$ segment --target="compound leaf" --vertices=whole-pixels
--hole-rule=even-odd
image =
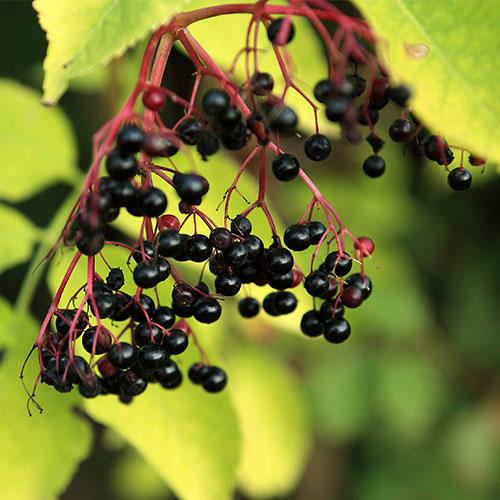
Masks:
[[[45,74],[43,99],[45,104],[55,104],[67,88],[70,79],[90,72],[100,65],[105,65],[114,57],[120,56],[128,48],[134,45],[149,33],[168,19],[177,9],[186,4],[189,0],[80,0],[76,2],[69,0],[34,0],[34,7],[38,13],[41,26],[46,31],[49,45],[44,65]]]
[[[407,83],[413,88],[414,96],[411,102],[412,108],[433,130],[445,134],[449,143],[465,147],[496,162],[500,162],[500,143],[492,138],[500,136],[500,103],[497,98],[500,88],[500,71],[496,62],[496,55],[500,50],[500,40],[495,26],[500,18],[500,3],[488,1],[478,2],[464,2],[460,0],[450,0],[443,2],[428,0],[355,0],[355,3],[382,39],[380,49],[387,59],[391,70],[396,78]],[[415,57],[416,49],[421,49],[422,57]]]

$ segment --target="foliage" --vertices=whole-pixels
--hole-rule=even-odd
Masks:
[[[226,359],[235,377],[229,395],[210,397],[191,388],[166,395],[153,393],[129,407],[110,400],[85,403],[75,394],[63,399],[43,389],[39,394],[45,413],[28,418],[25,412],[26,397],[18,378],[20,367],[37,329],[25,299],[44,277],[30,272],[52,244],[71,203],[71,194],[49,227],[40,228],[22,210],[47,188],[60,181],[79,186],[75,132],[62,108],[44,109],[38,94],[27,86],[5,79],[0,81],[0,102],[15,103],[0,115],[0,155],[2,171],[0,218],[2,225],[0,272],[31,263],[16,306],[0,300],[0,345],[5,351],[0,367],[2,393],[0,437],[3,447],[0,471],[1,496],[10,500],[49,500],[62,493],[81,461],[90,454],[91,437],[87,417],[114,430],[140,454],[179,498],[188,500],[228,499],[236,486],[252,499],[288,494],[300,480],[311,445],[313,427],[324,447],[341,448],[339,457],[353,464],[346,497],[362,500],[392,497],[491,499],[499,497],[498,366],[500,347],[498,339],[498,223],[491,220],[498,209],[498,180],[490,176],[470,198],[461,199],[432,187],[432,173],[417,174],[423,190],[408,190],[413,159],[388,152],[389,174],[377,185],[358,174],[363,152],[353,156],[338,148],[339,172],[312,172],[314,178],[346,208],[348,225],[376,236],[377,299],[361,312],[355,326],[360,335],[338,350],[318,341],[302,342],[294,322],[262,318],[251,326],[228,314],[218,332],[208,328],[206,335],[215,356]],[[498,135],[498,110],[494,89],[495,20],[500,18],[496,3],[355,1],[385,40],[390,70],[413,83],[415,112],[435,130],[499,162],[500,151],[492,137]],[[168,18],[173,10],[199,7],[199,2],[85,0],[36,0],[34,4],[50,42],[45,66],[44,102],[55,103],[64,92],[70,79],[104,65]],[[302,42],[294,54],[308,86],[325,76],[319,51]],[[229,66],[234,53],[210,33],[222,31],[224,24],[204,22],[193,30],[219,53],[222,65]],[[410,60],[401,41],[425,44],[431,49],[427,58]],[[51,265],[47,285],[53,288],[56,274],[67,256],[57,254]],[[233,163],[229,157],[221,161],[220,194]],[[281,224],[292,223],[296,214],[283,209]],[[275,206],[289,202],[275,189]],[[246,178],[243,191],[257,189],[254,181]],[[275,341],[273,329],[291,334]],[[450,241],[461,251],[459,256],[450,255]],[[48,212],[58,208],[52,200],[45,198]],[[244,22],[229,25],[235,33],[241,32]],[[301,367],[302,379],[298,381],[292,365]],[[338,461],[326,456],[328,466],[338,467]],[[297,203],[301,195],[293,190],[289,194]],[[25,377],[34,376],[34,360]],[[82,99],[75,88],[70,98]],[[0,284],[9,292],[7,277]],[[276,358],[279,349],[288,359]],[[432,202],[422,191],[436,196]],[[215,207],[221,199],[208,200]]]

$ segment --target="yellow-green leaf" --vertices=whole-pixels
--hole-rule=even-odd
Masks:
[[[451,0],[440,2],[426,0],[354,0],[356,4],[378,34],[383,39],[379,46],[396,78],[409,84],[415,92],[410,104],[414,110],[432,130],[444,134],[449,143],[465,147],[496,162],[500,162],[500,143],[497,139],[500,135],[500,103],[497,96],[500,91],[500,74],[496,58],[500,48],[497,25],[500,20],[500,2]],[[415,57],[413,48],[421,45],[425,57]]]
[[[35,413],[30,419],[26,411],[27,396],[22,387],[19,377],[21,366],[26,355],[33,344],[38,330],[38,324],[27,315],[10,314],[10,319],[3,317],[3,310],[0,325],[0,337],[10,336],[12,346],[7,351],[0,367],[0,384],[2,388],[2,396],[0,402],[0,441],[2,445],[2,452],[0,456],[0,497],[11,500],[55,500],[65,488],[75,472],[78,465],[89,453],[91,442],[91,432],[89,426],[73,412],[73,406],[78,399],[74,393],[66,394],[57,393],[54,389],[43,385],[37,390],[37,399],[45,409],[42,414]],[[38,360],[34,354],[25,373],[25,380],[28,387],[32,387],[38,372]]]
[[[212,395],[204,392],[202,388],[186,381],[180,389],[170,392],[158,386],[151,386],[130,405],[121,405],[115,398],[105,397],[87,401],[85,407],[88,413],[97,421],[110,427],[118,433],[141,454],[165,481],[176,495],[183,500],[230,500],[235,481],[239,450],[239,433],[235,414],[227,393]]]
[[[311,441],[307,404],[302,390],[291,369],[269,352],[247,345],[242,345],[229,361],[228,369],[231,383],[228,387],[237,410],[242,432],[242,457],[239,473],[240,485],[250,498],[266,498],[284,495],[290,491],[300,479]]]
[[[44,104],[55,104],[68,87],[68,82],[71,78],[85,74],[110,61],[113,57],[120,56],[123,52],[164,22],[177,10],[188,3],[188,0],[77,0],[34,0],[34,7],[38,13],[41,26],[46,31],[49,45],[44,65],[45,72],[44,89]]]
[[[37,234],[37,230],[29,220],[16,210],[0,203],[0,230],[4,236],[0,240],[0,272],[1,272],[27,260],[31,254],[32,248]]]
[[[76,150],[75,141],[69,121],[60,109],[48,109],[40,103],[40,94],[29,88],[11,80],[0,79],[0,101],[11,104],[3,107],[0,117],[0,160],[2,175],[2,182],[0,186],[0,198],[15,201],[25,198],[55,182],[70,181],[77,175],[76,164]]]

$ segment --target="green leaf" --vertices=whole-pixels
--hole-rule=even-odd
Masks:
[[[2,397],[0,403],[0,440],[2,447],[0,458],[0,497],[12,500],[53,500],[63,491],[75,472],[79,462],[89,454],[91,442],[91,432],[87,423],[73,413],[73,406],[78,399],[74,393],[66,394],[58,393],[53,389],[41,384],[37,390],[37,401],[45,408],[42,414],[36,414],[29,418],[26,410],[27,396],[21,385],[19,374],[22,363],[34,341],[38,330],[38,324],[28,315],[7,313],[13,320],[6,319],[4,307],[0,319],[0,338],[8,336],[15,341],[7,352],[0,368],[0,384],[2,388]],[[34,353],[25,372],[25,381],[29,388],[35,381],[38,371],[38,359]]]
[[[246,344],[238,346],[237,351],[228,363],[228,371],[230,378],[229,390],[237,410],[242,432],[242,457],[239,473],[239,482],[246,494],[252,498],[265,498],[285,495],[295,486],[301,475],[311,442],[311,438],[307,406],[302,390],[292,371],[271,353]]]
[[[251,16],[250,14],[232,15],[230,21],[227,16],[221,16],[192,24],[188,29],[224,71],[229,70],[238,51],[246,46],[246,35]],[[296,16],[293,21],[296,28],[294,39],[287,47],[293,62],[293,68],[292,73],[294,81],[308,96],[312,96],[312,90],[318,81],[327,77],[328,73],[327,62],[324,49],[318,36],[306,18]],[[262,49],[258,54],[258,70],[271,73],[276,81],[272,94],[281,95],[284,88],[284,80],[279,66],[266,33],[265,27],[261,24],[259,28],[258,47]],[[299,118],[299,128],[310,131],[314,130],[314,117],[313,110],[310,104],[294,90],[290,89],[287,94],[286,103],[295,110]],[[238,59],[233,78],[236,82],[241,83],[246,80],[245,56]],[[319,110],[318,116],[322,133],[338,133],[338,127],[325,119],[323,110]],[[189,7],[194,9],[214,5],[210,0],[192,0]],[[250,60],[250,73],[253,73],[253,54]],[[232,3],[249,3],[244,0],[238,0]]]
[[[500,143],[491,139],[500,135],[500,103],[497,96],[500,91],[500,72],[494,56],[500,51],[500,41],[495,24],[500,18],[500,2],[465,2],[461,0],[449,0],[445,2],[437,2],[430,0],[355,0],[355,3],[382,39],[380,49],[386,57],[396,79],[409,83],[415,93],[410,103],[413,109],[431,129],[444,134],[449,143],[465,147],[496,162],[500,162]],[[410,55],[411,45],[422,44],[428,49],[427,57],[417,58]]]
[[[0,231],[5,236],[0,239],[0,272],[1,272],[27,260],[31,254],[33,245],[38,234],[37,230],[29,220],[16,210],[0,203]]]
[[[214,395],[206,393],[202,388],[188,382],[177,391],[168,391],[158,386],[152,386],[129,406],[119,404],[115,398],[100,398],[84,402],[86,411],[97,421],[108,426],[118,433],[142,455],[165,481],[176,495],[183,500],[230,500],[235,481],[239,450],[239,434],[236,417],[227,393]],[[186,353],[181,361],[186,362]]]
[[[76,148],[75,141],[69,121],[61,110],[44,108],[40,103],[40,95],[31,89],[11,80],[0,79],[0,102],[15,103],[15,105],[5,106],[0,115],[0,164],[9,167],[2,170],[2,183],[0,187],[0,198],[15,201],[26,198],[56,181],[72,181],[76,176]]]
[[[128,48],[133,46],[150,32],[168,19],[178,9],[189,0],[80,0],[76,2],[69,0],[34,0],[34,7],[38,13],[41,26],[46,31],[49,45],[44,65],[45,73],[44,87],[44,104],[55,104],[68,87],[68,81],[73,78],[90,72],[99,66],[107,64],[113,57],[120,56]]]

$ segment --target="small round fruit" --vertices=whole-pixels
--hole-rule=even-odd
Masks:
[[[324,337],[328,342],[337,344],[343,342],[349,338],[351,329],[348,321],[343,318],[338,318],[334,317],[329,319],[324,322]]]
[[[307,227],[301,224],[295,224],[286,229],[284,236],[284,242],[286,246],[290,249],[294,251],[302,251],[307,249],[310,245],[311,241],[311,237],[309,231]]]
[[[133,154],[129,153],[124,153],[116,149],[110,152],[106,159],[106,169],[110,177],[119,180],[125,180],[134,176],[137,172],[138,164],[137,166],[137,161]]]
[[[330,155],[332,147],[330,142],[327,137],[322,134],[313,134],[305,141],[304,148],[305,153],[308,158],[314,161],[321,161],[326,159]]]
[[[175,328],[170,330],[169,334],[166,334],[163,340],[163,345],[169,355],[177,355],[183,353],[187,348],[189,343],[188,338],[185,332],[179,329]]]
[[[252,318],[256,316],[259,312],[260,308],[260,304],[255,298],[251,297],[247,297],[240,300],[238,304],[238,309],[241,316],[245,318]]]
[[[393,141],[400,143],[405,141],[411,136],[412,132],[412,127],[410,121],[405,119],[397,119],[389,126],[389,135]]]
[[[243,215],[239,215],[231,221],[231,232],[234,234],[245,237],[251,233],[252,229],[252,225],[249,219]]]
[[[212,298],[204,297],[196,301],[194,305],[194,316],[196,320],[202,323],[209,324],[216,322],[220,318],[222,313],[222,309],[220,303],[216,299]]]
[[[167,206],[167,200],[165,194],[160,189],[153,187],[149,187],[144,193],[143,191],[139,201],[140,209],[145,216],[150,217],[159,217],[165,210]]]
[[[359,307],[362,303],[364,299],[364,295],[363,291],[359,288],[355,286],[346,286],[342,292],[341,299],[342,302],[346,307],[353,308]]]
[[[236,295],[239,291],[241,287],[241,279],[234,273],[228,272],[224,272],[216,276],[215,282],[215,286],[216,292],[224,296],[232,296]]]
[[[207,392],[212,393],[217,393],[223,390],[227,384],[227,376],[225,372],[220,368],[215,366],[211,366],[203,382],[203,387]]]
[[[202,107],[206,114],[213,116],[217,116],[222,113],[229,104],[229,95],[225,91],[217,89],[210,89],[203,95],[202,102]]]
[[[146,372],[152,372],[161,369],[165,363],[167,359],[167,352],[163,346],[159,344],[153,342],[149,342],[143,346],[138,350],[137,357],[137,361],[141,369],[142,369]]]
[[[267,32],[268,38],[273,45],[283,46],[291,42],[293,38],[295,33],[295,29],[293,23],[285,18],[279,18],[272,21],[269,26]]]
[[[382,175],[385,171],[386,167],[385,162],[381,156],[375,155],[371,155],[364,161],[363,165],[363,169],[366,175],[372,178],[376,178]]]
[[[311,296],[316,297],[320,297],[327,293],[329,288],[329,280],[326,274],[320,271],[314,271],[306,277],[305,281],[304,286],[306,290]]]
[[[303,315],[300,323],[301,331],[306,335],[310,337],[316,337],[322,334],[324,330],[324,325],[319,313],[315,310],[310,310]]]
[[[327,272],[333,272],[337,276],[341,277],[347,275],[351,271],[352,267],[352,261],[347,253],[343,251],[343,255],[339,257],[339,251],[335,251],[328,254],[325,260],[325,268]]]
[[[156,112],[162,109],[166,103],[166,99],[164,93],[160,89],[152,88],[148,88],[143,94],[142,99],[143,105],[148,109]]]
[[[117,149],[123,153],[136,153],[140,151],[142,147],[144,135],[142,130],[138,127],[133,125],[128,125],[121,129],[117,136]]]
[[[300,169],[300,165],[297,159],[294,155],[287,153],[283,153],[278,155],[273,159],[272,164],[272,170],[275,177],[280,181],[289,182],[296,178],[298,174]]]
[[[461,171],[460,168],[455,168],[449,172],[447,179],[449,185],[453,190],[460,191],[466,190],[470,187],[472,182],[472,178],[471,173],[463,167]]]
[[[117,344],[113,344],[110,348],[107,355],[110,363],[117,368],[124,369],[131,367],[135,363],[136,359],[136,352],[133,346],[124,342]]]
[[[263,96],[268,94],[273,90],[274,82],[273,77],[269,73],[261,72],[257,72],[252,76],[251,81],[252,87],[255,95]]]

